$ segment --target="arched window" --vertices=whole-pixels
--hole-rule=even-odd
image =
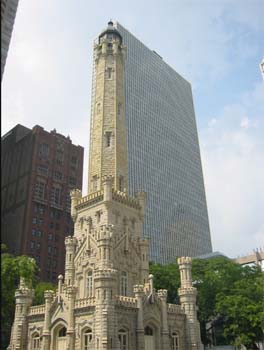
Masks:
[[[38,333],[34,333],[33,337],[32,338],[32,350],[40,350],[40,337]]]
[[[147,326],[146,326],[144,330],[144,334],[149,336],[153,336],[153,329],[151,327]]]
[[[83,334],[83,350],[90,350],[92,349],[91,345],[92,347],[92,338],[93,338],[92,334],[92,330],[88,328],[88,329],[85,330]]]
[[[128,332],[124,329],[120,329],[118,332],[118,337],[120,345],[120,350],[128,350]]]
[[[127,272],[123,271],[121,273],[120,290],[120,295],[125,296],[127,296],[127,291],[128,281]]]
[[[87,281],[86,288],[87,286],[87,291],[86,293],[87,297],[92,297],[93,295],[93,273],[90,269],[90,271],[88,271],[87,276]]]
[[[173,332],[172,335],[172,350],[179,350],[179,337],[177,333],[175,332]]]
[[[60,329],[58,335],[58,337],[65,337],[66,335],[66,328],[64,327]]]

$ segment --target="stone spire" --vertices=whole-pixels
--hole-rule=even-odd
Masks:
[[[107,28],[99,36],[98,43],[94,46],[95,64],[93,99],[93,106],[91,122],[89,165],[89,169],[88,192],[91,193],[102,190],[104,176],[112,177],[113,180],[112,185],[115,190],[125,192],[127,187],[127,157],[126,134],[125,109],[124,80],[125,47],[122,44],[122,38],[120,34],[110,21]]]

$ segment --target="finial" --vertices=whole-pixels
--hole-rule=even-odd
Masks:
[[[108,26],[111,26],[112,28],[113,24],[113,21],[110,19],[109,23],[108,21]]]

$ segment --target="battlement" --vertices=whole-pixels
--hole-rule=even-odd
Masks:
[[[128,196],[127,193],[114,190],[112,190],[112,196],[113,200],[119,202],[128,206],[139,210],[141,207],[139,202],[137,198],[131,197]]]
[[[79,199],[75,207],[79,209],[83,207],[92,205],[99,202],[103,200],[103,190],[102,190],[95,192],[91,193],[88,195]]]
[[[192,263],[192,258],[188,257],[182,257],[178,258],[178,264],[180,268],[181,266],[182,265],[186,265],[184,264],[191,265]]]
[[[77,241],[76,237],[72,236],[69,236],[65,238],[65,246],[72,246],[70,245],[74,246],[77,245],[78,242]]]
[[[29,316],[38,315],[46,314],[45,313],[45,304],[41,304],[43,305],[31,306],[29,309]]]
[[[91,297],[89,298],[77,299],[75,302],[75,309],[83,308],[91,306],[95,306],[96,305],[96,301],[95,297]]]
[[[94,278],[97,279],[102,278],[106,278],[110,279],[115,277],[117,274],[117,270],[113,269],[105,268],[107,269],[102,269],[95,271],[94,272]]]
[[[122,306],[133,308],[137,308],[137,302],[136,298],[123,296],[115,296],[116,304]]]
[[[184,288],[179,288],[178,290],[178,294],[179,296],[190,295],[196,296],[197,294],[197,289],[194,287],[182,287]]]
[[[82,191],[79,189],[73,189],[70,191],[70,195],[71,199],[78,198],[78,199],[82,197]]]
[[[168,313],[179,314],[184,314],[184,310],[182,309],[180,305],[172,304],[167,304],[167,309]]]

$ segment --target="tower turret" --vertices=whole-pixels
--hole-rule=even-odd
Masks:
[[[8,349],[17,350],[26,349],[27,335],[27,322],[26,318],[28,314],[29,308],[31,306],[34,294],[33,290],[29,288],[26,284],[24,279],[20,277],[20,283],[18,288],[15,293],[15,303],[16,301],[15,313],[14,324],[13,322],[10,344]]]
[[[65,246],[66,250],[65,263],[65,284],[69,286],[74,284],[74,278],[75,272],[74,261],[77,243],[77,241],[76,237],[69,236],[65,238]]]
[[[197,290],[196,288],[192,286],[192,280],[191,271],[192,259],[189,257],[182,257],[178,259],[179,271],[180,269],[181,286],[178,290],[178,294],[180,298],[180,302],[182,307],[185,312],[187,319],[187,324],[188,338],[190,342],[190,349],[195,350],[203,350],[203,344],[201,343],[200,332],[200,327],[199,322],[197,318],[197,308],[196,304]]]
[[[127,187],[127,158],[126,135],[125,108],[124,81],[125,48],[122,44],[122,37],[111,21],[110,21],[107,28],[99,35],[98,43],[94,46],[95,60],[95,82],[90,141],[90,148],[88,192],[91,193],[102,189],[102,181],[105,176],[113,176],[113,188],[125,192]]]

